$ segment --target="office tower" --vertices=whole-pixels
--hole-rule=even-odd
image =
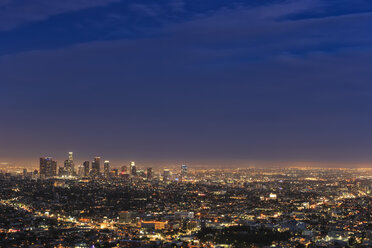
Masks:
[[[64,168],[65,167],[59,167],[58,170],[58,176],[61,177],[66,176],[66,172]]]
[[[80,177],[84,177],[85,171],[85,169],[83,165],[79,165],[78,168],[78,176]]]
[[[181,179],[185,179],[187,177],[188,173],[188,166],[186,165],[181,165]]]
[[[52,176],[57,176],[57,162],[56,161],[52,161],[52,165],[51,172]]]
[[[137,170],[137,176],[142,178],[146,178],[146,174],[144,170]]]
[[[104,177],[108,178],[110,175],[110,162],[106,160],[104,163]]]
[[[170,179],[170,170],[168,169],[164,169],[163,176],[163,181],[169,181]]]
[[[153,178],[153,169],[151,168],[147,168],[147,179],[150,180]]]
[[[121,211],[119,214],[119,222],[121,223],[125,223],[127,224],[132,222],[132,218],[134,217],[134,213],[133,212],[125,211]]]
[[[118,175],[118,169],[113,169],[112,172],[116,178]]]
[[[131,173],[132,176],[137,176],[137,171],[136,166],[134,161],[132,161],[130,165]]]
[[[40,174],[45,176],[47,174],[47,170],[48,166],[47,164],[51,162],[48,162],[52,159],[48,157],[43,157],[45,158],[40,158]]]
[[[72,176],[73,172],[72,171],[72,164],[70,160],[65,160],[64,163],[64,171],[65,171],[67,176]]]
[[[95,157],[92,163],[92,176],[96,177],[99,176],[100,172],[100,159],[102,158],[98,157]]]
[[[85,161],[83,164],[84,170],[84,175],[85,177],[89,176],[89,172],[90,170],[89,165],[89,161]]]
[[[69,152],[69,156],[67,160],[65,160],[64,165],[65,170],[67,174],[67,176],[73,176],[75,173],[75,171],[73,159],[73,152]]]
[[[69,152],[69,159],[67,160],[73,161],[73,152]]]
[[[75,168],[73,158],[73,152],[69,152],[69,159],[68,159],[70,162],[71,169],[70,174],[73,175],[75,174]]]
[[[45,177],[52,177],[57,175],[57,162],[52,160],[52,158],[50,157],[44,157],[40,158],[40,174]]]
[[[23,169],[23,179],[26,179],[28,176],[27,169]]]

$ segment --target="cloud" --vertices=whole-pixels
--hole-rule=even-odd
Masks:
[[[372,27],[372,13],[350,13],[313,18],[304,18],[294,20],[288,17],[294,14],[298,14],[306,10],[316,9],[320,6],[318,2],[299,1],[295,2],[290,1],[285,3],[261,6],[254,8],[241,6],[235,9],[225,9],[217,11],[210,15],[197,18],[182,23],[169,26],[167,32],[172,34],[178,40],[196,47],[195,51],[217,56],[230,54],[238,59],[254,60],[290,54],[297,56],[320,52],[332,52],[342,49],[361,48],[370,49],[372,35],[370,31]]]
[[[163,10],[161,6],[157,4],[131,4],[129,7],[131,10],[139,13],[146,16],[155,17],[161,14],[162,10]]]
[[[19,0],[8,0],[0,2],[0,31],[4,31],[13,29],[25,24],[32,22],[45,20],[52,16],[60,14],[94,7],[103,6],[116,2],[118,2],[121,0],[52,0],[54,1],[46,0],[35,0],[31,1],[25,0],[17,1]]]
[[[1,109],[4,130],[17,128],[18,132],[8,132],[0,135],[7,147],[2,150],[22,145],[24,151],[30,143],[35,152],[50,148],[50,141],[39,137],[52,137],[56,142],[53,146],[66,150],[74,139],[74,145],[111,155],[124,151],[128,154],[138,153],[145,157],[168,156],[233,157],[317,159],[346,158],[352,154],[357,154],[362,158],[370,158],[370,146],[370,111],[372,90],[369,80],[372,75],[370,70],[372,53],[343,52],[335,54],[315,54],[295,61],[284,58],[271,58],[262,63],[240,63],[232,67],[228,64],[221,67],[214,64],[215,57],[207,54],[190,54],[185,44],[172,44],[168,37],[145,39],[130,41],[113,41],[84,44],[54,51],[31,52],[3,57],[0,62],[0,81],[7,84],[3,91],[7,93],[1,100]],[[228,61],[232,55],[226,54],[217,60]]]
[[[172,10],[177,12],[181,12],[185,11],[185,4],[184,0],[172,0],[169,2],[169,6],[173,9]]]
[[[0,80],[4,85],[1,91],[6,92],[0,99],[0,110],[5,121],[2,127],[19,130],[0,134],[7,147],[0,147],[2,151],[33,149],[38,152],[50,149],[50,139],[39,137],[53,137],[59,150],[69,150],[72,139],[79,147],[109,154],[139,154],[145,157],[168,157],[173,156],[202,157],[230,157],[275,159],[280,158],[341,160],[357,158],[371,160],[371,124],[372,88],[370,83],[372,54],[370,46],[372,16],[367,13],[335,15],[318,18],[290,18],[290,16],[316,7],[304,1],[286,3],[254,7],[241,6],[217,10],[157,29],[157,35],[151,37],[99,42],[90,42],[57,49],[27,52],[0,57]]]

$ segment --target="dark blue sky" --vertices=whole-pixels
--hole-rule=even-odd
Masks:
[[[372,2],[367,0],[295,0],[248,1],[226,0],[161,0],[157,1],[143,0],[2,0],[0,4],[0,80],[1,86],[0,109],[1,113],[0,156],[3,161],[35,159],[42,154],[62,158],[69,151],[75,151],[83,161],[97,155],[114,160],[150,160],[209,161],[234,159],[252,161],[311,161],[346,164],[372,163]]]

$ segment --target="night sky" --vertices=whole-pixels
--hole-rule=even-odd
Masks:
[[[248,1],[226,0],[31,0],[1,0],[0,5],[0,121],[0,159],[4,162],[37,164],[39,156],[50,156],[63,160],[69,151],[74,151],[78,160],[90,160],[97,155],[113,161],[180,161],[191,164],[200,161],[259,161],[263,164],[275,161],[281,164],[303,162],[327,164],[372,165],[372,2],[368,0],[288,0]]]

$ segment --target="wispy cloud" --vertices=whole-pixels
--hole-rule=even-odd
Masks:
[[[140,14],[148,16],[153,17],[159,16],[162,12],[162,10],[163,10],[161,6],[157,4],[132,4],[129,6],[130,10],[134,11]]]
[[[9,30],[30,22],[39,21],[45,20],[52,16],[68,12],[76,11],[93,7],[104,6],[110,4],[114,2],[118,2],[121,0],[52,0],[54,1],[46,0],[35,0],[31,1],[25,0],[7,0],[0,2],[0,31]]]
[[[0,80],[4,94],[0,101],[0,110],[5,121],[4,128],[16,128],[18,132],[2,132],[0,136],[6,146],[0,147],[3,154],[11,148],[15,151],[33,149],[36,153],[50,148],[50,140],[39,137],[53,137],[61,150],[71,145],[71,140],[78,138],[77,143],[88,150],[94,145],[99,151],[135,153],[133,143],[141,145],[141,152],[155,156],[159,154],[179,154],[184,150],[216,156],[227,153],[232,156],[256,156],[271,158],[276,156],[306,158],[322,157],[328,159],[355,156],[371,160],[371,124],[372,89],[371,80],[372,42],[372,14],[346,11],[329,12],[329,5],[320,0],[314,1],[299,0],[295,1],[278,1],[250,6],[236,2],[234,6],[221,6],[203,11],[190,7],[191,0],[182,6],[183,11],[188,11],[187,18],[174,20],[164,18],[165,9],[171,6],[137,3],[129,12],[137,14],[131,17],[111,10],[110,21],[102,30],[119,20],[123,29],[129,27],[148,34],[149,30],[141,30],[137,21],[147,17],[148,21],[163,19],[162,26],[148,25],[154,35],[129,37],[124,35],[109,41],[90,40],[49,50],[43,47],[36,51],[13,54],[0,57]],[[59,123],[59,130],[49,123]]]

